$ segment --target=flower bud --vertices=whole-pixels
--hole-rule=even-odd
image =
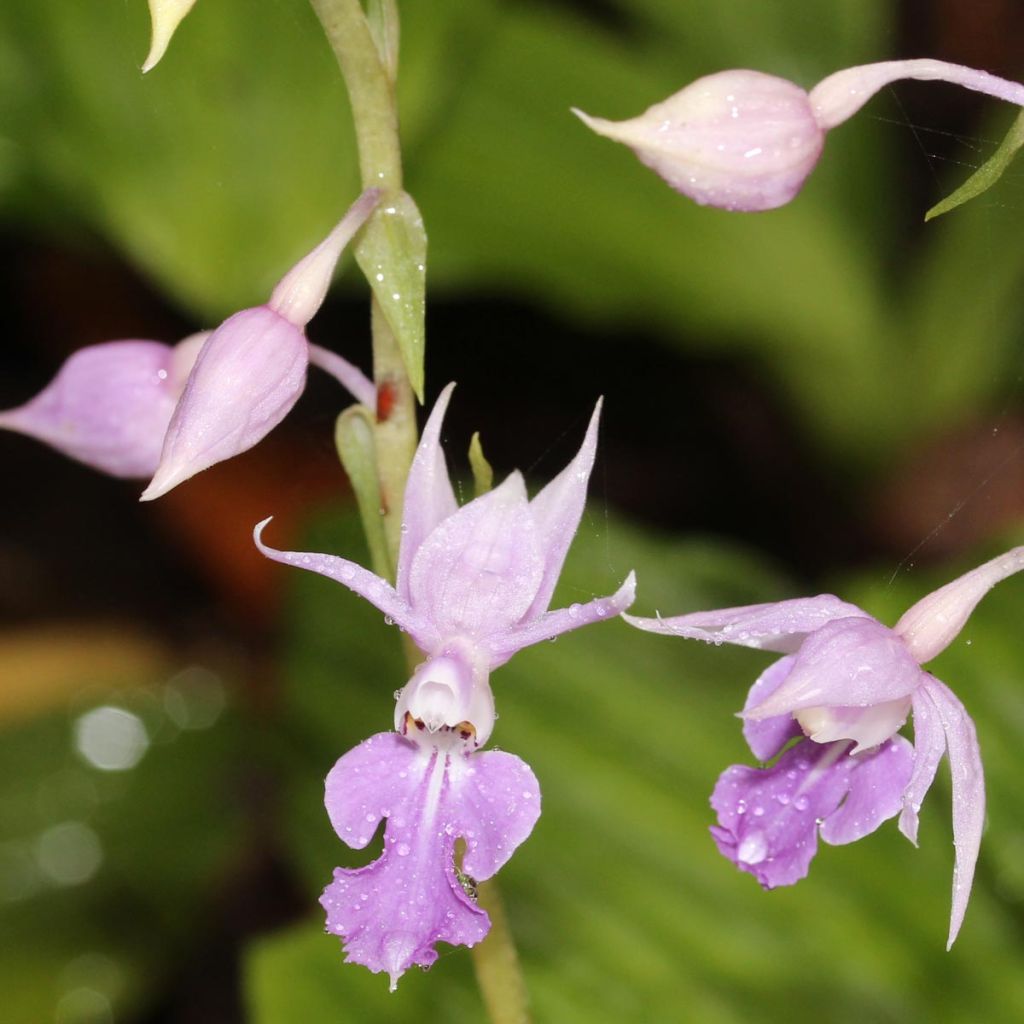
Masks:
[[[47,388],[21,407],[0,413],[0,426],[33,437],[74,459],[116,477],[135,478],[151,476],[158,464],[164,435],[190,370],[207,335],[194,335],[174,347],[151,340],[120,340],[91,345],[70,355]]]
[[[699,203],[737,211],[763,211],[784,205],[798,192],[821,154],[825,138],[805,91],[787,80],[754,71],[733,69],[701,78],[633,120],[615,123],[574,111],[594,131],[630,146],[641,161],[662,176],[670,186]]]

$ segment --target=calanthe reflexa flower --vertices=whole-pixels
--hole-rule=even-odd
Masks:
[[[436,942],[472,945],[486,935],[490,920],[474,899],[474,882],[490,877],[529,834],[539,814],[539,788],[529,767],[509,753],[481,752],[496,719],[488,674],[519,650],[582,626],[618,615],[631,604],[636,584],[632,573],[614,595],[550,612],[548,606],[582,513],[596,449],[600,405],[595,410],[581,448],[569,465],[530,501],[521,475],[515,471],[497,488],[458,507],[439,440],[452,384],[439,397],[425,426],[407,482],[396,586],[340,556],[271,550],[260,539],[268,519],[256,527],[255,541],[265,556],[333,578],[369,601],[410,636],[426,657],[397,697],[395,732],[375,735],[340,759],[327,779],[326,806],[337,833],[350,847],[366,846],[381,819],[387,819],[383,855],[362,870],[337,869],[322,898],[328,930],[342,937],[349,960],[389,974],[392,986],[411,965],[427,966],[436,959]],[[455,862],[455,843],[461,839],[467,847],[461,867]]]
[[[948,948],[955,940],[967,907],[981,838],[985,808],[983,772],[973,721],[951,690],[921,667],[945,649],[959,633],[979,600],[998,582],[1024,568],[1024,546],[999,556],[920,600],[890,629],[860,609],[829,595],[663,618],[624,617],[631,624],[647,631],[784,653],[753,684],[742,714],[744,735],[754,755],[763,762],[782,754],[770,768],[730,767],[720,776],[711,800],[719,822],[711,830],[720,851],[768,889],[794,883],[806,875],[819,837],[832,844],[846,844],[871,833],[884,821],[899,814],[899,830],[916,845],[919,809],[944,753],[948,756],[952,781],[955,862]],[[914,746],[897,733],[913,712]]]
[[[617,123],[573,110],[593,131],[632,147],[638,158],[674,188],[702,205],[743,212],[764,211],[786,204],[797,194],[820,157],[827,132],[854,114],[881,88],[901,79],[935,80],[952,83],[1024,106],[1024,86],[971,68],[931,59],[910,59],[852,67],[828,76],[808,93],[798,85],[775,76],[752,70],[729,70],[702,77],[635,118]]]

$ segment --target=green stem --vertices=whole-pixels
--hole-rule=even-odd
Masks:
[[[401,190],[402,173],[397,111],[391,77],[381,58],[359,0],[311,0],[345,79],[353,114],[363,186],[393,191]],[[397,562],[405,484],[417,441],[414,397],[398,345],[375,298],[371,310],[374,375],[378,398],[375,438],[382,513],[392,580]]]
[[[528,996],[514,941],[496,881],[492,879],[480,884],[478,888],[478,903],[490,915],[491,927],[486,939],[471,948],[476,977],[484,1003],[492,1024],[529,1024]]]

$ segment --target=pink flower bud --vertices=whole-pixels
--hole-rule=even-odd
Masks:
[[[159,461],[162,442],[177,401],[206,334],[189,337],[175,347],[149,340],[119,340],[92,345],[72,354],[43,391],[21,407],[0,413],[0,426],[35,438],[76,460],[117,477],[134,478],[151,476]]]
[[[815,117],[807,93],[789,81],[755,71],[731,70],[703,77],[633,120],[615,123],[574,111],[594,131],[630,146],[641,161],[665,179],[670,186],[701,204],[742,211],[763,211],[786,204],[797,193],[821,154],[825,136]]]
[[[642,162],[657,172],[671,187],[700,203],[734,211],[754,212],[772,209],[788,203],[799,191],[821,154],[826,132],[850,117],[883,87],[902,79],[947,82],[1024,106],[1024,86],[977,70],[932,59],[914,59],[859,66],[842,70],[821,81],[810,93],[784,79],[750,70],[723,71],[698,80],[630,121],[611,122],[573,110],[593,131],[630,146]]]

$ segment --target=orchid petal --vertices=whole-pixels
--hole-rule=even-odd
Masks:
[[[952,907],[947,949],[951,947],[961,927],[969,900],[984,826],[985,812],[984,776],[979,747],[973,722],[961,703],[945,685],[930,675],[922,686],[925,695],[932,703],[945,735],[952,783],[952,817],[955,858],[952,889]]]
[[[530,506],[537,529],[538,541],[545,558],[544,578],[526,618],[534,618],[547,610],[569,548],[578,528],[585,504],[587,487],[595,459],[602,402],[599,398],[593,412],[581,447],[570,463],[533,498]]]
[[[959,633],[976,606],[993,586],[1024,568],[1024,546],[1013,549],[987,562],[926,596],[905,612],[894,628],[918,663],[926,663],[943,651]]]
[[[833,845],[843,845],[857,840],[876,830],[883,823],[901,811],[903,792],[913,768],[913,748],[907,740],[900,736],[895,736],[874,750],[850,757],[849,792],[839,808],[826,817],[820,828],[821,839]]]
[[[169,424],[159,466],[141,500],[154,500],[200,471],[251,448],[271,431],[293,407],[304,387],[308,357],[307,344],[301,330],[265,306],[236,313],[211,334],[203,346]]]
[[[194,5],[195,0],[149,0],[152,26],[151,46],[141,70],[145,73],[153,69],[163,57],[178,26]]]
[[[343,840],[361,848],[381,818],[387,818],[383,856],[366,867],[352,871],[338,868],[320,900],[327,913],[327,930],[343,937],[347,959],[389,974],[393,990],[401,974],[412,965],[428,966],[437,959],[436,942],[473,946],[487,934],[490,920],[463,888],[455,870],[455,842],[462,837],[467,842],[466,872],[482,879],[495,871],[530,833],[539,813],[539,792],[531,770],[514,756],[497,752],[473,755],[421,749],[394,734],[377,734],[341,758],[328,776],[325,801],[333,824]]]
[[[844,69],[829,76],[810,91],[810,101],[817,120],[823,129],[830,129],[848,119],[882,88],[900,80],[943,81],[999,98],[1019,106],[1024,106],[1024,86],[972,68],[933,59],[911,59],[876,63]]]
[[[711,804],[718,817],[718,823],[711,831],[720,852],[740,868],[754,875],[765,889],[794,884],[806,875],[817,848],[818,821],[833,813],[847,792],[851,762],[840,743],[822,747],[806,739],[788,751],[769,769],[756,769],[745,766],[731,766],[720,776],[711,798]]]
[[[837,619],[856,617],[868,618],[867,613],[829,594],[813,597],[694,613],[668,618],[648,618],[622,616],[632,625],[645,631],[696,639],[715,644],[727,643],[787,654],[795,653],[807,637],[827,623]]]
[[[743,722],[743,734],[753,754],[761,761],[767,761],[776,756],[790,740],[801,735],[800,725],[788,713],[760,720],[745,718]],[[764,671],[750,689],[744,709],[745,712],[765,700],[783,684],[791,671],[795,658],[790,655],[777,660]]]
[[[147,340],[118,340],[90,346],[73,353],[43,391],[21,407],[0,413],[0,427],[36,438],[72,458],[113,476],[130,478],[151,476],[159,461],[161,446],[178,397],[174,377],[174,351],[167,345]]]
[[[899,830],[916,846],[918,833],[918,814],[924,798],[932,784],[942,757],[946,750],[946,740],[941,720],[923,684],[913,695],[913,721],[915,754],[913,771],[903,794],[903,807],[899,822]]]
[[[402,629],[409,633],[421,648],[426,648],[438,640],[435,631],[401,599],[389,583],[358,564],[337,556],[307,552],[281,551],[265,545],[262,540],[262,532],[273,517],[268,517],[254,527],[254,542],[263,555],[277,562],[302,568],[337,581],[375,606]]]
[[[537,643],[551,639],[585,625],[616,617],[631,605],[635,597],[636,580],[635,573],[630,572],[620,588],[611,596],[596,598],[585,604],[574,604],[569,607],[545,613],[537,618],[512,627],[502,634],[494,635],[486,641],[486,646],[492,657],[491,668],[497,667],[518,651]]]
[[[519,621],[529,608],[541,582],[544,566],[521,475],[513,473],[499,487],[467,504],[436,526],[413,557],[409,575],[410,603],[417,613],[430,621],[442,635],[485,637],[501,632]]]
[[[830,621],[806,638],[786,681],[761,704],[745,712],[746,717],[759,719],[818,706],[866,707],[908,696],[921,684],[923,672],[893,631],[868,616]]]
[[[454,382],[446,386],[437,399],[424,427],[407,479],[403,511],[402,531],[397,570],[397,590],[405,599],[409,599],[409,576],[413,559],[423,542],[439,523],[456,513],[458,507],[451,483],[440,439],[444,418],[455,386]]]

